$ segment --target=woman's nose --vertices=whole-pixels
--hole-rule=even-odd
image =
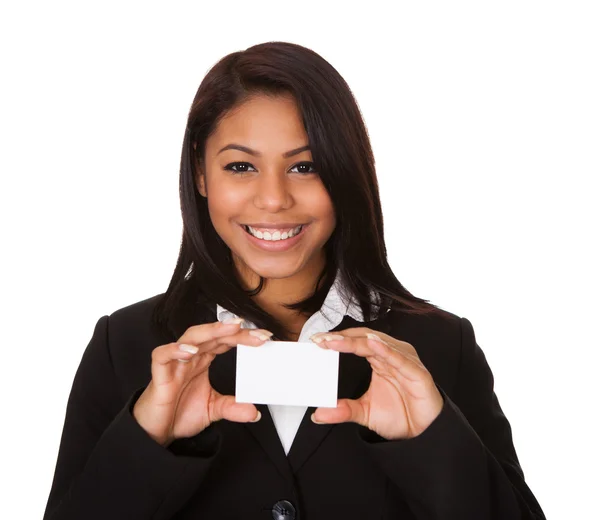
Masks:
[[[268,172],[261,175],[257,184],[257,192],[255,195],[255,200],[258,207],[269,210],[275,210],[289,206],[291,202],[291,194],[289,188],[288,180],[285,173],[275,172]]]

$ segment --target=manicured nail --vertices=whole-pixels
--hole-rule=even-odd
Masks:
[[[252,330],[249,332],[250,336],[253,336],[264,341],[266,341],[274,334],[271,332],[259,330]]]
[[[262,412],[258,411],[257,416],[253,421],[250,421],[254,423],[259,421],[261,418],[261,413]]]
[[[330,334],[332,335],[327,335],[323,338],[327,341],[337,340],[341,340],[345,339],[344,336],[336,334]]]
[[[195,354],[198,352],[198,348],[197,347],[185,344],[180,344],[179,347],[180,350],[186,352],[193,354]]]
[[[244,319],[242,318],[235,318],[231,317],[226,319],[221,323],[226,324],[239,324],[243,323]]]
[[[371,333],[367,333],[366,336],[370,339],[376,340],[377,341],[383,343],[383,341],[380,337],[376,335]]]

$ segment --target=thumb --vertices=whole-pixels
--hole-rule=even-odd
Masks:
[[[237,403],[234,396],[228,395],[226,396],[219,396],[215,401],[215,410],[218,416],[218,419],[225,419],[230,421],[243,423],[246,422],[257,422],[262,416],[254,404],[248,403]]]
[[[311,418],[316,424],[334,424],[346,422],[354,422],[363,425],[365,424],[365,413],[359,401],[348,399],[338,399],[336,408],[327,408],[321,407],[316,409]]]

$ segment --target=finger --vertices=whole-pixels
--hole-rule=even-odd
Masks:
[[[178,343],[197,345],[204,343],[216,338],[232,334],[240,330],[241,322],[228,324],[220,322],[211,322],[213,323],[202,324],[189,327],[181,337],[179,338]]]
[[[174,360],[189,360],[199,351],[198,347],[191,345],[180,344],[174,342],[155,348],[152,352],[151,358],[153,363],[160,365],[165,365]]]
[[[405,379],[393,366],[377,357],[374,357],[369,359],[373,373],[372,382],[376,376],[388,382],[397,392],[402,393],[404,390],[402,383]]]
[[[198,357],[197,353],[200,349],[196,346],[176,343],[170,343],[153,349],[151,358],[152,362],[151,367],[152,381],[157,385],[169,384],[175,376],[176,370],[178,365],[184,366],[180,363],[173,365],[173,361],[178,362],[187,363],[191,360]],[[205,359],[205,363],[213,360],[211,359]]]
[[[261,329],[255,329],[241,328],[239,323],[228,324],[218,323],[204,324],[209,327],[210,334],[205,333],[207,329],[203,329],[204,325],[190,327],[179,340],[180,343],[186,343],[198,346],[201,352],[210,352],[216,354],[221,354],[226,352],[239,343],[255,346],[260,345],[274,334],[269,331]]]
[[[429,390],[432,384],[432,379],[424,376],[417,380],[413,380],[403,375],[397,369],[387,362],[381,361],[377,357],[370,360],[373,371],[372,381],[377,377],[381,378],[394,388],[396,392],[405,398],[409,396],[416,399],[421,399],[430,395]],[[410,380],[410,385],[405,382]]]
[[[372,339],[367,339],[372,345],[372,349],[375,354],[376,360],[387,365],[389,372],[396,376],[400,376],[411,381],[420,381],[424,379],[428,373],[427,369],[419,362],[417,363],[413,357],[399,350],[394,349],[383,343]],[[378,365],[379,370],[384,368]],[[372,365],[377,364],[370,361]]]
[[[273,333],[263,329],[243,329],[233,334],[216,338],[202,346],[203,350],[215,353],[221,353],[229,350],[233,347],[239,344],[250,346],[261,346],[265,341],[269,341]]]
[[[338,332],[330,334],[333,336],[340,336],[344,339],[334,339],[326,340],[327,334],[318,345],[323,348],[334,350],[339,352],[350,353],[363,357],[369,357],[375,354],[372,344],[366,341],[366,337],[362,336],[352,337],[340,334]]]
[[[332,334],[340,334],[348,338],[357,338],[366,337],[370,334],[374,335],[390,347],[415,356],[418,357],[414,348],[410,343],[397,339],[389,335],[377,330],[373,330],[365,327],[358,327],[346,329],[340,332],[326,333],[321,333],[321,335]]]
[[[248,403],[237,403],[234,396],[217,394],[219,395],[214,399],[211,410],[208,411],[212,422],[224,419],[235,422],[243,423],[252,422],[257,422],[260,418],[260,413],[254,404]]]
[[[330,408],[320,407],[316,409],[311,418],[316,424],[336,424],[346,422],[354,422],[363,426],[367,424],[368,413],[366,411],[361,400],[343,399],[338,399],[336,408]]]
[[[387,342],[399,341],[394,338],[380,331],[371,329],[366,327],[356,327],[352,328],[348,328],[341,331],[337,331],[321,334],[341,334],[347,337],[365,337],[369,333],[373,333],[377,334],[380,338]]]
[[[376,334],[367,332],[371,337],[357,336],[359,335],[347,336],[345,331],[342,340],[321,341],[320,346],[340,352],[352,353],[359,356],[367,358],[371,362],[373,357],[377,357],[394,368],[394,377],[400,376],[412,381],[420,381],[427,377],[428,372],[423,365],[412,356],[409,352],[405,352],[403,348],[393,345],[399,341],[394,339],[392,345],[382,339],[379,332]],[[357,334],[358,330],[354,329],[352,333]],[[370,330],[364,328],[360,331]]]
[[[342,340],[324,340],[320,343],[321,347],[342,352],[351,353],[366,358],[371,362],[372,357],[378,357],[395,367],[397,375],[401,375],[410,380],[421,380],[428,372],[416,355],[411,354],[414,348],[404,343],[392,338],[392,342],[385,341],[381,336],[389,337],[380,332],[376,334],[365,328],[345,329]],[[359,331],[372,337],[358,336]],[[345,335],[350,330],[353,336]]]

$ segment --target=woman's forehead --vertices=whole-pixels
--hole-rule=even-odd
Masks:
[[[266,98],[249,100],[235,109],[220,121],[207,143],[207,147],[215,154],[220,150],[232,143],[238,144],[252,149],[262,154],[281,154],[291,149],[307,145],[307,135],[303,124],[301,115],[293,100]]]

